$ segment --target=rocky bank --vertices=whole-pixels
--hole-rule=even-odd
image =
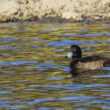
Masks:
[[[110,0],[0,0],[0,22],[17,21],[34,20],[38,20],[45,21],[44,18],[54,18],[54,20],[59,20],[59,22],[62,18],[62,20],[75,21],[81,21],[86,19],[89,20],[102,20],[106,19],[109,20],[110,18]]]

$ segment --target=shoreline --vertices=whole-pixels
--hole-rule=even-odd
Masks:
[[[1,1],[0,6],[0,22],[9,22],[26,21],[37,21],[42,23],[45,22],[70,22],[68,23],[75,22],[80,22],[85,21],[89,22],[100,21],[106,21],[106,19],[109,23],[110,19],[110,1],[108,0],[102,1],[104,0],[91,0],[93,1],[87,0],[9,0],[0,0]]]

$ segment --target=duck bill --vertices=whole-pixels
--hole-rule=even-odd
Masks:
[[[69,58],[73,56],[73,53],[72,52],[68,52],[65,57],[65,58]]]

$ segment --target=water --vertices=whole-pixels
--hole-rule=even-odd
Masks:
[[[110,24],[104,24],[100,23],[94,24],[82,24],[84,23],[64,24],[57,23],[51,24],[41,24],[34,22],[27,22],[23,23],[6,23],[0,24],[0,84],[0,109],[12,110],[15,109],[19,110],[23,109],[36,110],[89,110],[87,109],[94,110],[110,110],[110,67],[103,68],[102,70],[93,71],[87,72],[73,76],[69,72],[70,70],[68,66],[71,59],[65,59],[64,57],[68,47],[72,44],[80,45],[83,51],[83,56],[95,55],[97,54],[101,56],[110,57]]]

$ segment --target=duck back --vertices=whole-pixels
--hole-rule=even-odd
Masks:
[[[72,71],[81,72],[93,70],[100,69],[104,67],[103,63],[104,65],[104,60],[107,60],[102,57],[96,56],[88,56],[90,57],[86,57],[75,61],[72,61],[70,64],[70,69],[71,67]]]

